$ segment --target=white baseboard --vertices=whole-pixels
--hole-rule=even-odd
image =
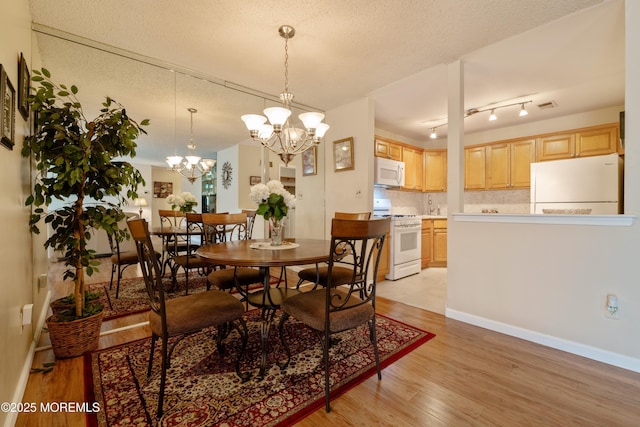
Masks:
[[[448,308],[445,313],[446,317],[487,329],[508,335],[584,357],[604,363],[626,369],[636,372],[640,372],[640,360],[583,344],[563,339],[549,335],[484,318]]]
[[[32,366],[36,348],[36,345],[39,340],[46,318],[52,293],[48,291],[40,314],[37,321],[35,331],[19,377],[12,401],[13,402],[22,402],[28,381]],[[4,427],[13,427],[17,421],[18,412],[9,412],[5,420]]]

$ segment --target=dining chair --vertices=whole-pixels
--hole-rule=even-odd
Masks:
[[[247,240],[253,239],[252,238],[253,229],[256,217],[256,210],[243,209],[241,212],[246,214],[247,216],[247,231],[246,229],[247,236]]]
[[[247,226],[247,213],[222,214],[206,213],[202,215],[202,221],[206,243],[211,244],[241,240],[248,240],[249,236]],[[238,267],[228,268],[222,264],[207,275],[207,289],[213,287],[217,289],[231,291],[236,288],[245,298],[248,291],[249,285],[256,283],[262,283],[264,279],[264,274],[260,269],[245,267]]]
[[[112,289],[115,275],[117,281],[115,298],[119,298],[119,292],[122,276],[125,269],[139,263],[136,247],[134,242],[129,238],[127,221],[138,218],[138,215],[134,213],[125,213],[124,218],[118,222],[117,226],[118,230],[125,230],[127,234],[121,237],[111,232],[107,232],[108,241],[111,249],[112,254],[110,258],[112,268],[109,289]]]
[[[295,289],[299,289],[303,282],[310,282],[314,284],[312,290],[316,289],[318,285],[323,287],[326,286],[328,273],[328,267],[316,265],[315,268],[307,268],[298,272],[299,279]],[[349,280],[351,273],[351,269],[347,267],[334,266],[332,273],[334,277],[332,282],[335,284],[341,282],[345,283]],[[339,219],[362,220],[369,220],[371,216],[370,212],[351,213],[345,212],[335,212],[334,218]]]
[[[330,412],[330,379],[329,348],[332,344],[331,335],[367,324],[369,328],[369,337],[373,347],[377,373],[380,381],[381,375],[377,345],[375,321],[375,307],[376,277],[380,259],[380,253],[385,241],[385,236],[390,222],[389,218],[369,220],[351,220],[334,218],[332,222],[331,245],[328,268],[328,281],[324,288],[298,294],[285,299],[281,306],[282,314],[278,327],[280,338],[288,357],[285,363],[277,362],[280,368],[285,371],[291,360],[291,352],[285,338],[285,322],[291,316],[313,329],[319,337],[322,346],[325,386],[325,402],[326,412]],[[350,253],[354,260],[348,282],[333,282],[334,276],[332,272],[336,265],[336,259],[342,258],[345,253]]]
[[[185,272],[185,294],[188,294],[189,286],[189,274],[191,270],[196,270],[203,276],[207,274],[212,268],[210,264],[196,256],[195,252],[202,242],[204,237],[202,218],[202,214],[196,213],[186,213],[186,230],[189,233],[180,245],[184,245],[183,249],[178,249],[178,239],[173,239],[174,248],[171,252],[177,254],[172,256],[170,265],[173,287],[177,286],[177,274],[181,267]]]
[[[186,238],[175,235],[169,235],[163,234],[162,239],[162,268],[163,276],[167,266],[169,266],[172,256],[176,255],[180,252],[186,250]],[[160,220],[160,228],[163,230],[170,230],[184,228],[186,219],[185,213],[181,211],[160,209],[158,212]]]
[[[136,244],[137,251],[150,303],[149,323],[152,333],[147,377],[151,377],[155,347],[158,339],[161,339],[161,374],[157,413],[157,418],[162,417],[164,396],[167,374],[176,346],[186,337],[209,327],[216,327],[216,345],[219,352],[224,355],[225,350],[223,342],[234,328],[241,338],[241,348],[236,357],[235,366],[236,373],[244,383],[250,378],[250,374],[240,370],[240,361],[247,347],[248,331],[243,317],[244,309],[242,303],[226,292],[214,290],[170,299],[166,300],[162,283],[161,266],[152,245],[146,219],[136,219],[128,223],[131,235]],[[169,338],[177,337],[169,348]]]

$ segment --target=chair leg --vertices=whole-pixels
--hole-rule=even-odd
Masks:
[[[330,336],[327,332],[324,337],[321,337],[321,341],[323,350],[323,358],[325,378],[325,409],[328,414],[330,411],[330,385],[329,380],[330,376],[329,371],[329,352],[330,340]]]
[[[281,363],[277,360],[276,363],[281,370],[285,370],[288,366],[290,362],[291,356],[291,352],[289,347],[285,339],[284,334],[284,325],[285,321],[289,318],[289,314],[284,312],[283,312],[278,324],[278,328],[280,339],[284,349],[287,354],[287,359],[285,363]]]
[[[112,289],[114,274],[116,268],[116,264],[113,264],[112,262],[111,277],[110,281],[110,285],[109,289],[111,290]]]
[[[374,355],[376,363],[377,375],[379,380],[381,380],[381,374],[379,358],[377,343],[376,331],[375,320],[375,316],[369,323],[370,333],[370,337],[373,345],[374,351]]]
[[[157,335],[153,334],[152,333],[151,342],[150,353],[149,362],[148,366],[147,377],[151,376],[153,361],[155,347],[158,337]]]
[[[243,383],[249,380],[251,376],[251,372],[242,372],[240,368],[240,362],[245,352],[247,346],[248,340],[248,331],[246,323],[242,317],[238,319],[237,325],[234,321],[234,323],[241,337],[242,341],[242,347],[237,357],[236,364],[236,372],[241,379]]]
[[[157,413],[156,418],[160,419],[163,413],[163,409],[164,393],[166,384],[166,380],[168,365],[168,340],[165,336],[162,339],[162,352],[161,373],[161,377],[159,394],[158,403]]]
[[[121,267],[122,266],[118,265],[117,270],[117,282],[116,293],[115,298],[117,299],[119,296],[119,290],[122,273]]]

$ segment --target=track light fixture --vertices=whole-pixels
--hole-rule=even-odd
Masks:
[[[486,111],[490,111],[489,121],[496,121],[497,117],[495,111],[499,109],[504,108],[515,106],[521,106],[519,114],[520,118],[521,117],[528,115],[525,105],[532,102],[532,100],[527,100],[529,101],[520,102],[497,106],[492,106],[488,108],[484,108],[480,109],[476,108],[472,108],[468,109],[465,113],[464,118],[481,113]],[[443,126],[447,126],[449,122],[446,122],[434,127],[431,127],[431,131],[429,135],[430,139],[436,139],[438,136],[436,132],[436,129]]]

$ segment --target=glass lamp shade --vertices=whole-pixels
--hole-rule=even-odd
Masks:
[[[193,166],[197,165],[200,162],[201,158],[202,157],[196,156],[186,156],[185,158],[187,161],[190,167]]]
[[[328,124],[323,123],[319,123],[316,128],[315,136],[318,138],[323,138],[326,132],[330,127]]]
[[[206,166],[207,169],[211,169],[216,164],[216,160],[214,159],[203,159],[202,162],[202,164]]]
[[[134,205],[139,207],[148,206],[147,202],[145,198],[138,198],[134,200]]]
[[[241,116],[241,118],[249,130],[259,130],[264,123],[266,122],[267,118],[263,116],[255,114],[249,114]]]
[[[178,166],[182,161],[182,157],[180,156],[168,156],[166,159],[166,161],[171,168]]]
[[[275,126],[278,125],[284,125],[284,124],[291,114],[291,111],[285,108],[281,107],[270,107],[263,111],[266,116],[271,124]]]
[[[299,118],[307,129],[316,129],[317,127],[324,118],[324,114],[316,112],[306,112],[308,113],[303,113],[298,116]]]
[[[258,138],[262,140],[267,140],[272,136],[273,132],[273,126],[266,124],[264,124],[259,127],[258,134]]]

